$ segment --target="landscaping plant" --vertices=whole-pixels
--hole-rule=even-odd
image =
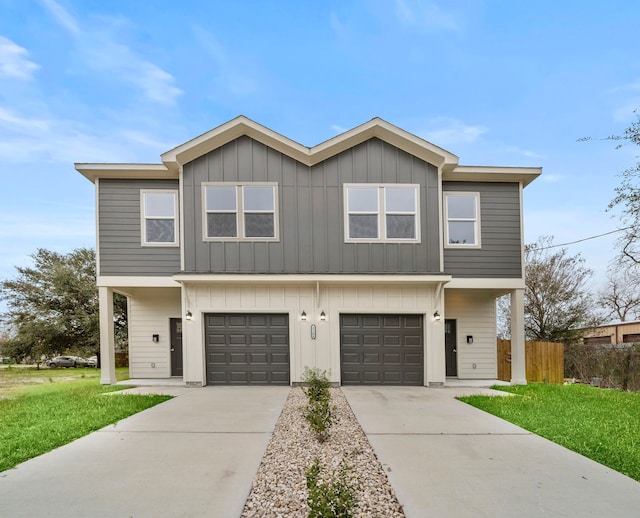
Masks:
[[[308,492],[307,503],[310,509],[308,518],[351,518],[357,506],[356,497],[356,484],[351,472],[352,468],[343,462],[335,477],[328,477],[319,459],[315,458],[312,465],[305,472]]]
[[[328,439],[329,435],[328,431],[334,419],[331,406],[330,384],[326,372],[318,369],[312,369],[306,368],[303,377],[306,387],[302,389],[309,399],[304,411],[303,415],[316,435],[318,441],[322,443]]]

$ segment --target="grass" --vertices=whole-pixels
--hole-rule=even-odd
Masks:
[[[99,370],[93,369],[37,369],[14,368],[0,370],[0,472],[11,468],[22,462],[57,448],[89,433],[167,400],[171,396],[149,395],[119,395],[115,397],[104,397],[105,394],[126,388],[121,386],[103,386],[99,384]],[[127,377],[126,370],[119,369],[118,377]]]
[[[583,385],[558,385],[530,384],[525,386],[493,387],[521,397],[483,396],[470,396],[459,398],[464,402],[504,419],[622,473],[640,482],[640,393],[633,393],[595,388]]]

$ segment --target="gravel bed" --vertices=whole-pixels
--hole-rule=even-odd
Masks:
[[[329,439],[320,445],[302,415],[307,399],[301,388],[292,388],[275,427],[274,433],[264,455],[242,514],[241,518],[307,516],[309,509],[306,502],[307,495],[305,471],[312,464],[315,457],[319,458],[327,473],[331,473],[338,469],[344,457],[360,485],[357,498],[358,502],[354,517],[370,517],[401,518],[405,516],[385,473],[373,450],[340,389],[331,387],[332,405],[337,419],[331,426]]]

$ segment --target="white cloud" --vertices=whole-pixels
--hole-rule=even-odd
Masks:
[[[129,47],[122,42],[118,34],[118,27],[122,23],[115,23],[107,18],[100,18],[98,22],[91,23],[87,22],[87,30],[81,30],[78,21],[55,0],[41,0],[42,3],[60,25],[75,38],[76,44],[87,66],[95,70],[107,72],[117,77],[120,81],[141,91],[146,99],[152,102],[164,105],[173,105],[178,97],[184,92],[175,85],[175,77],[157,65],[139,56]]]
[[[27,57],[29,53],[25,48],[18,45],[9,39],[0,35],[0,76],[15,78],[23,80],[31,80],[34,72],[41,67],[37,63],[30,61]]]
[[[457,145],[463,143],[473,143],[478,141],[482,135],[488,131],[487,127],[480,125],[469,125],[455,119],[443,117],[427,120],[427,128],[416,132],[419,135],[431,142],[439,146],[444,147],[451,145]]]
[[[59,24],[73,36],[80,36],[81,32],[78,24],[74,17],[59,4],[53,0],[40,0],[41,4],[46,8]]]
[[[331,124],[330,127],[333,131],[339,134],[348,131],[348,129],[342,126],[335,124]]]
[[[214,76],[216,81],[221,88],[234,95],[239,96],[251,95],[260,89],[259,82],[247,72],[252,68],[246,64],[242,56],[234,56],[216,39],[214,35],[200,26],[193,25],[192,30],[202,49],[207,53],[212,60],[212,62],[208,64],[214,72]]]
[[[460,21],[452,13],[444,11],[434,2],[419,0],[395,0],[395,10],[396,16],[401,23],[408,25],[415,25],[434,29],[455,30],[460,30]]]
[[[109,128],[104,128],[105,135],[98,134],[76,121],[65,119],[33,117],[0,106],[0,160],[13,163],[19,162],[32,163],[37,161],[69,163],[87,161],[95,162],[102,161],[124,161],[135,158],[140,148],[131,145],[131,140],[148,147],[153,139],[138,131],[133,139],[130,135],[120,133],[117,137]],[[155,147],[159,151],[169,146]]]
[[[506,152],[517,154],[527,157],[528,158],[543,159],[547,158],[545,156],[535,152],[527,149],[523,149],[517,146],[507,146],[504,151]]]

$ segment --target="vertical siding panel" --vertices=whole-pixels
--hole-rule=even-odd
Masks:
[[[282,234],[281,239],[283,254],[282,260],[284,272],[298,272],[298,264],[297,260],[298,256],[297,225],[297,199],[295,186],[282,186],[281,191],[283,212],[281,216],[282,222]]]
[[[383,162],[383,142],[378,139],[372,139],[367,142],[368,160],[368,181],[374,183],[384,183]]]
[[[368,175],[367,150],[366,143],[358,146],[352,149],[353,163],[353,178],[355,183],[368,183]]]

